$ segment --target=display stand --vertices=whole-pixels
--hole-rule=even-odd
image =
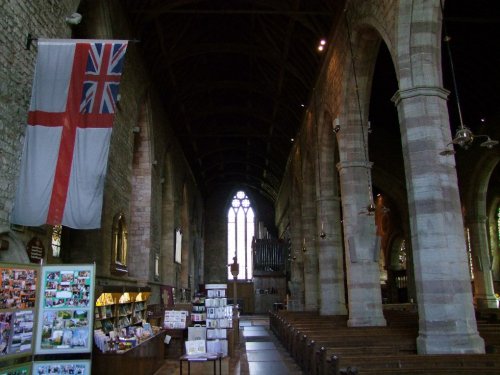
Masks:
[[[172,359],[176,359],[184,353],[184,348],[187,337],[187,327],[189,323],[189,314],[187,310],[166,310],[163,324],[163,327],[166,331],[165,354],[165,358]]]
[[[58,265],[42,267],[41,275],[40,302],[37,315],[37,326],[35,344],[35,353],[33,365],[33,373],[37,374],[48,373],[72,373],[84,375],[90,374],[92,345],[95,273],[95,264],[90,265]]]
[[[32,357],[34,349],[34,342],[36,335],[36,310],[39,303],[40,265],[17,264],[11,263],[6,264],[2,263],[0,267],[1,282],[0,293],[0,366],[2,373],[26,373],[30,371],[32,366]]]
[[[206,294],[205,302],[206,316],[207,339],[206,342],[207,348],[207,352],[221,353],[226,356],[229,354],[228,339],[228,329],[232,327],[232,306],[227,305],[227,298],[226,294],[227,284],[205,284]]]

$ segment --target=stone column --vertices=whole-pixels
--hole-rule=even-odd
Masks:
[[[444,150],[451,137],[446,101],[448,92],[440,87],[426,87],[422,86],[398,91],[393,98],[398,110],[401,132],[408,198],[415,278],[419,317],[419,335],[417,339],[418,354],[473,353],[484,353],[484,341],[478,334],[474,311],[465,243],[463,225],[454,158],[440,155],[440,151]]]
[[[318,223],[319,231],[324,233],[324,238],[319,237],[318,241],[319,283],[320,311],[320,315],[346,315],[347,313],[345,297],[343,259],[343,254],[340,211],[340,199],[332,196],[320,197],[317,202],[318,210]]]
[[[378,264],[379,250],[377,245],[374,216],[368,216],[364,211],[369,203],[369,192],[367,184],[370,179],[369,171],[371,167],[370,163],[363,161],[343,162],[337,164],[340,176],[342,200],[344,232],[346,255],[346,270],[348,293],[349,315],[348,325],[353,327],[360,326],[385,326],[386,322],[383,316],[379,268]]]
[[[473,266],[474,282],[474,299],[478,309],[493,308],[498,308],[498,302],[494,294],[494,288],[491,267],[491,260],[489,251],[487,230],[487,218],[484,216],[478,216],[473,218],[466,217],[466,225],[469,230]]]

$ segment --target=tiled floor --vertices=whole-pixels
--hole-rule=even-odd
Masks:
[[[235,354],[229,359],[229,375],[302,375],[303,373],[296,364],[269,329],[269,320],[267,316],[242,316],[240,319],[240,340],[239,344],[235,349]],[[171,375],[179,374],[179,362],[175,360],[166,360],[164,365],[155,375]],[[182,373],[186,374],[186,368],[185,366]],[[195,371],[191,371],[193,375]]]

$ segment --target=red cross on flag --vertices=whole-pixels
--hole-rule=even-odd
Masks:
[[[109,144],[118,95],[119,85],[127,45],[127,41],[71,40],[40,40],[38,42],[38,51],[19,180],[11,219],[12,223],[26,226],[55,225],[59,224],[78,229],[92,229],[100,227],[104,180],[106,174]]]

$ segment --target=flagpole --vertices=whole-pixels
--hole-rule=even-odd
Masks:
[[[26,39],[25,48],[26,50],[30,50],[31,46],[33,45],[33,42],[37,42],[39,38],[35,37],[30,33],[28,33]],[[140,43],[141,41],[137,39],[119,39],[121,40],[125,40],[129,42],[130,43]]]

